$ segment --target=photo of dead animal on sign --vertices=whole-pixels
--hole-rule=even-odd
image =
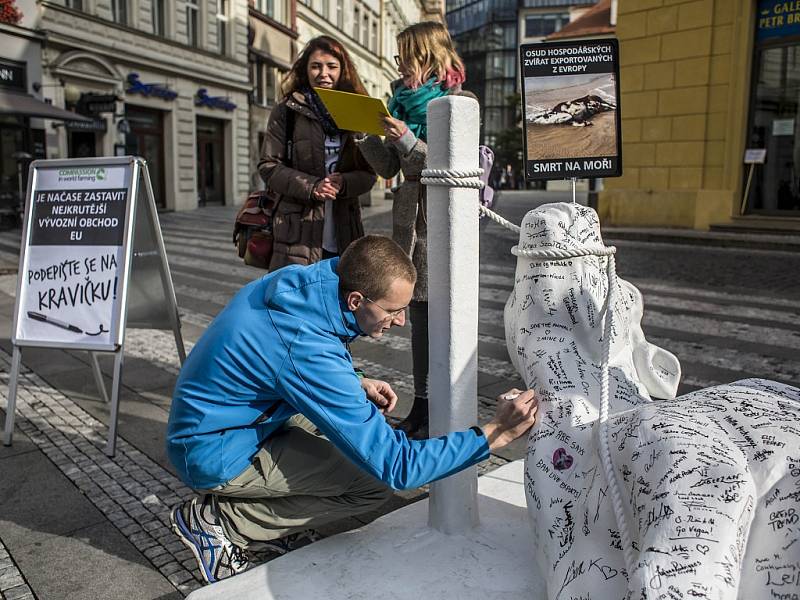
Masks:
[[[559,43],[528,44],[520,47],[523,89],[522,93],[526,173],[527,179],[559,179],[621,176],[621,127],[619,113],[618,45],[615,39],[601,39]]]

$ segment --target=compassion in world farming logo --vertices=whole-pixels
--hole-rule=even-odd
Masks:
[[[106,180],[106,171],[104,167],[76,167],[74,168],[66,168],[58,170],[58,182],[73,182],[77,181],[86,182],[101,182]]]

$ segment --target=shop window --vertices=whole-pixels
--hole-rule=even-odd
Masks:
[[[198,14],[199,11],[198,0],[186,0],[187,41],[188,45],[195,47],[199,47],[199,32],[198,23],[199,19]]]
[[[159,36],[164,37],[166,34],[166,0],[151,0],[151,16],[152,20],[153,34]]]
[[[252,80],[254,88],[254,103],[260,106],[270,107],[276,104],[279,98],[281,78],[285,72],[274,67],[260,60],[252,63]]]
[[[217,31],[218,47],[220,54],[227,54],[228,42],[228,4],[227,0],[216,0],[217,7],[216,12]]]
[[[800,137],[797,132],[800,121],[800,39],[774,36],[757,48],[754,64],[754,87],[752,96],[748,148],[766,149],[766,163],[755,165],[746,205],[750,213],[800,216]]]
[[[262,63],[257,60],[250,63],[251,69],[251,83],[253,87],[253,102],[258,105],[264,105],[264,87]]]
[[[111,4],[112,10],[112,20],[121,25],[128,25],[128,5],[127,0],[112,0]]]

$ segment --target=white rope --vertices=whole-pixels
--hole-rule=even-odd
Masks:
[[[479,205],[479,212],[484,215],[488,217],[495,222],[505,228],[515,233],[519,233],[522,229],[520,227],[512,223],[493,211],[482,205]]]
[[[598,256],[610,256],[616,253],[616,248],[612,246],[589,246],[567,250],[555,249],[520,250],[517,245],[511,248],[511,253],[515,255],[533,259],[538,259],[542,262],[561,259],[582,257],[591,255]]]
[[[601,377],[601,398],[598,434],[601,461],[608,482],[612,505],[619,528],[624,559],[629,576],[633,573],[634,563],[633,547],[628,522],[625,515],[619,481],[613,468],[609,442],[608,422],[609,402],[609,365],[614,304],[617,285],[617,279],[614,255],[617,249],[612,246],[589,246],[569,250],[551,249],[521,250],[515,245],[512,249],[512,254],[539,262],[543,262],[594,255],[607,257],[607,267],[608,289],[604,322]]]
[[[478,177],[483,174],[483,169],[477,168],[468,170],[446,169],[424,169],[421,174],[420,182],[424,185],[481,189],[485,186],[484,182]]]

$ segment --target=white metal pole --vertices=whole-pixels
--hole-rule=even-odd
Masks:
[[[17,389],[19,373],[21,366],[21,350],[18,346],[14,345],[12,355],[12,362],[11,366],[6,409],[6,416],[3,443],[6,446],[10,446],[12,442],[15,418]]]
[[[97,353],[93,351],[89,351],[92,362],[92,367],[97,387],[101,394],[102,398],[106,404],[110,401],[105,386],[101,368],[100,367]]]
[[[115,354],[113,373],[110,414],[109,415],[109,425],[108,438],[104,453],[111,458],[115,455],[119,414],[119,401],[124,353],[123,347],[119,347]]]
[[[477,358],[479,257],[478,190],[443,186],[427,186],[428,244],[429,341],[430,353],[429,395],[430,433],[434,436],[469,428],[477,423]],[[428,150],[426,169],[471,170],[478,168],[479,107],[475,99],[449,96],[432,101],[428,107]],[[429,507],[429,526],[447,534],[463,533],[478,525],[477,492],[477,469],[472,467],[432,485]]]

